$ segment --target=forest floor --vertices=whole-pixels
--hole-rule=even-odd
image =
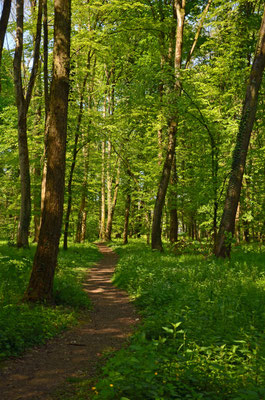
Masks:
[[[138,317],[126,293],[114,287],[111,283],[111,279],[118,257],[113,251],[103,244],[98,244],[99,249],[104,257],[89,272],[84,284],[84,288],[92,302],[93,306],[92,311],[84,313],[78,326],[49,341],[43,346],[36,347],[26,352],[23,356],[10,359],[1,364],[0,375],[0,386],[1,400],[42,400],[61,399],[65,398],[63,393],[71,392],[73,389],[71,383],[77,382],[82,379],[91,380],[91,387],[96,379],[98,368],[104,361],[105,357],[118,349],[123,345],[137,323]]]

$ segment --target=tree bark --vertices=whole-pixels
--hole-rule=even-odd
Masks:
[[[129,218],[130,214],[131,196],[129,192],[126,197],[125,210],[124,230],[123,233],[123,243],[124,245],[128,243],[128,236]]]
[[[87,72],[84,79],[81,92],[81,96],[80,100],[79,111],[77,121],[76,131],[75,138],[73,153],[73,157],[71,165],[68,184],[67,188],[68,194],[67,209],[65,218],[64,241],[63,249],[66,250],[68,249],[68,235],[69,229],[70,217],[72,206],[72,183],[76,164],[76,160],[78,152],[78,147],[77,149],[80,133],[80,131],[83,113],[84,101],[84,94],[88,77],[88,72]]]
[[[4,1],[1,18],[0,21],[0,64],[1,66],[2,54],[3,46],[9,18],[10,14],[11,6],[11,0],[4,0]]]
[[[16,18],[17,22],[16,37],[16,46],[14,60],[14,79],[16,95],[16,99],[18,114],[18,137],[19,159],[20,171],[21,193],[21,201],[19,222],[17,238],[17,247],[28,247],[28,241],[31,211],[30,177],[29,160],[27,137],[27,114],[30,102],[37,73],[38,67],[41,33],[42,5],[42,0],[39,1],[37,27],[33,60],[33,64],[30,78],[25,97],[22,80],[21,66],[23,49],[23,31],[24,19],[23,15],[24,11],[24,0],[17,0],[16,9]]]
[[[120,170],[120,165],[119,163],[117,170],[116,180],[114,190],[113,197],[111,201],[111,191],[110,192],[110,197],[107,198],[110,199],[110,203],[108,205],[108,213],[106,229],[106,240],[109,241],[111,240],[112,228],[113,219],[116,205],[118,193],[119,186]],[[111,186],[110,189],[111,190]]]
[[[173,162],[173,164],[171,174],[171,191],[169,199],[169,207],[170,219],[169,238],[171,243],[176,243],[178,240],[178,218],[177,203],[176,205],[177,199],[177,179],[176,161],[176,157],[175,155]]]
[[[188,69],[190,64],[191,59],[192,57],[200,35],[205,19],[211,5],[212,1],[213,0],[208,0],[208,1],[204,10],[200,21],[197,27],[197,29],[192,46],[188,54],[186,61],[185,68]]]
[[[46,185],[44,205],[42,216],[39,240],[33,263],[33,267],[28,287],[24,296],[24,300],[33,302],[52,301],[52,294],[54,275],[56,266],[62,222],[64,193],[65,165],[66,142],[67,132],[67,117],[68,105],[69,83],[70,38],[70,31],[71,27],[70,16],[71,0],[54,0],[55,17],[54,24],[53,76],[51,86],[51,90],[47,123],[47,166]]]
[[[176,155],[173,161],[173,165],[171,173],[171,180],[170,185],[171,191],[169,199],[169,213],[170,218],[169,237],[171,243],[177,242],[178,238],[178,214],[176,202],[177,200],[177,188],[176,190],[177,182],[176,159]],[[203,25],[205,19],[212,1],[213,0],[208,0],[207,4],[203,12],[202,17],[198,25],[197,29],[192,46],[186,60],[185,67],[187,69],[189,68],[190,62],[197,44]]]
[[[45,120],[47,120],[49,101],[49,90],[48,69],[48,21],[47,0],[43,0],[43,64],[44,84],[44,92],[45,112]]]
[[[146,244],[149,245],[150,245],[150,236],[151,220],[152,220],[151,216],[151,212],[149,210],[145,213],[146,227]]]
[[[240,221],[241,211],[240,202],[239,200],[236,213],[235,222],[235,232],[236,242],[239,246],[240,243],[241,237],[241,230]]]
[[[219,155],[218,140],[214,136],[209,127],[200,108],[198,106],[193,100],[191,96],[187,92],[187,91],[182,88],[183,91],[190,100],[193,105],[195,106],[199,113],[200,117],[201,118],[195,117],[198,122],[205,128],[208,134],[210,140],[211,150],[211,173],[212,177],[213,199],[213,248],[215,249],[217,237],[217,217],[219,204],[218,197],[218,182],[219,160]]]
[[[33,201],[34,223],[34,235],[33,242],[36,243],[38,242],[40,226],[40,212],[41,208],[40,193],[41,171],[41,162],[39,153],[36,151],[33,157]],[[41,133],[39,128],[41,123],[42,113],[42,107],[39,103],[36,113],[35,123],[36,129],[35,134],[36,140],[40,137]],[[38,93],[36,93],[39,98],[42,94],[41,85],[41,81],[38,86],[39,86]]]
[[[76,243],[80,243],[85,241],[86,233],[86,228],[87,212],[86,208],[87,200],[87,189],[88,179],[89,157],[89,142],[88,145],[83,148],[84,170],[84,177],[82,185],[81,198],[80,207],[78,217],[76,236]]]
[[[107,193],[107,225],[109,224],[112,218],[111,216],[112,210],[112,184],[111,165],[111,153],[112,151],[111,144],[110,140],[108,140],[107,145]],[[107,241],[111,240],[110,235],[109,237],[109,232],[107,232],[107,226],[106,227],[105,238]]]
[[[99,235],[101,240],[106,241],[105,224],[106,206],[105,202],[106,202],[105,196],[106,198],[105,189],[105,141],[102,141],[102,158],[101,177],[101,208],[100,227],[100,233]]]
[[[231,238],[234,234],[235,226],[235,219],[241,190],[243,175],[245,167],[248,148],[251,135],[255,119],[258,99],[258,95],[265,65],[265,7],[261,25],[257,47],[246,91],[239,128],[237,136],[236,143],[233,155],[233,159],[230,178],[227,191],[223,214],[218,234],[216,247],[215,250],[215,256],[224,258],[230,257],[231,247]]]
[[[244,201],[244,211],[247,212],[251,212],[251,207],[250,188],[250,179],[248,178],[245,179],[245,184],[243,184],[243,188],[245,185]],[[248,220],[243,218],[243,235],[244,239],[248,244],[250,241],[250,224]],[[248,170],[247,175],[250,175],[250,171],[249,172]]]
[[[175,152],[176,138],[178,120],[177,115],[175,118],[171,118],[169,122],[168,135],[168,142],[165,160],[160,180],[155,204],[153,217],[152,232],[152,249],[156,249],[163,252],[162,240],[161,237],[162,231],[161,229],[162,213],[165,201],[173,160]],[[174,0],[174,8],[177,18],[176,39],[174,63],[175,83],[175,90],[178,97],[181,89],[179,78],[179,71],[181,66],[183,39],[185,12],[185,7],[186,3],[185,0]]]

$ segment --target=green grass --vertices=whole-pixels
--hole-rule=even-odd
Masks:
[[[217,260],[212,257],[206,259],[201,255],[186,254],[177,256],[172,254],[153,252],[146,246],[138,241],[123,247],[116,244],[116,250],[120,256],[114,279],[115,284],[128,291],[138,307],[143,319],[142,325],[133,337],[129,346],[119,352],[109,360],[104,368],[102,378],[96,386],[95,397],[101,400],[107,399],[154,400],[184,399],[227,400],[256,400],[265,398],[265,258],[264,249],[247,248],[234,251],[231,260]]]
[[[71,246],[67,252],[60,251],[58,261],[58,266],[54,283],[54,294],[55,306],[41,305],[35,305],[23,304],[20,302],[29,280],[35,248],[27,249],[19,249],[6,245],[3,241],[0,244],[0,360],[19,354],[29,347],[43,343],[48,339],[56,335],[67,327],[77,323],[79,309],[88,309],[90,306],[90,302],[87,296],[82,289],[82,282],[88,269],[101,257],[95,245],[79,245]]]

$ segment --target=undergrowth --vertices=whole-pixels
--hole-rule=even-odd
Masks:
[[[92,266],[100,257],[97,248],[93,245],[71,246],[68,251],[59,251],[58,265],[54,283],[54,298],[55,304],[51,306],[38,304],[34,305],[25,304],[21,303],[21,299],[28,283],[30,275],[35,248],[27,249],[19,249],[6,245],[3,241],[0,244],[0,361],[9,356],[18,355],[27,348],[44,342],[48,339],[54,336],[67,327],[76,323],[79,309],[86,309],[90,307],[89,299],[82,289],[82,283],[88,267]]]
[[[120,256],[114,279],[116,285],[128,291],[142,315],[142,324],[132,338],[130,345],[117,353],[105,365],[102,378],[89,392],[94,392],[94,399],[145,400],[193,399],[216,400],[256,400],[265,398],[265,310],[265,255],[264,250],[247,248],[234,251],[231,260],[218,260],[212,257],[205,258],[201,255],[186,254],[177,256],[173,254],[154,252],[140,242],[135,242],[125,247],[117,245],[115,249]]]

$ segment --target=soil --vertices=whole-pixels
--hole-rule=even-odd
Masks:
[[[34,348],[27,352],[23,356],[7,360],[0,370],[0,400],[46,400],[54,399],[53,394],[67,387],[67,383],[76,380],[85,373],[86,379],[96,379],[98,364],[103,362],[104,356],[107,352],[118,350],[126,341],[139,319],[126,293],[114,287],[111,283],[111,279],[118,257],[112,250],[103,244],[98,244],[99,249],[103,255],[101,261],[89,271],[87,279],[84,284],[84,288],[91,300],[93,305],[92,311],[84,317],[78,326],[49,341],[45,345]]]

